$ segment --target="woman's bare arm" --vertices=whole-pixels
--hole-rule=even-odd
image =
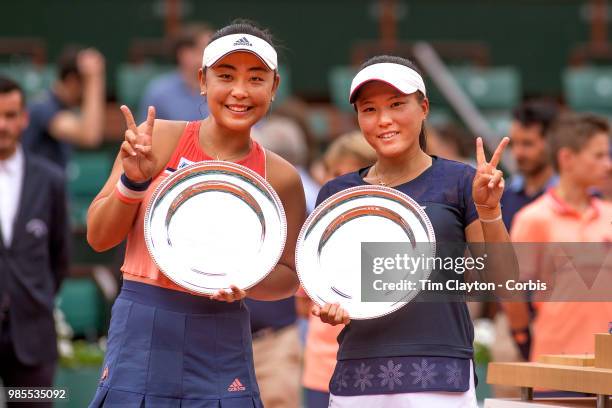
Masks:
[[[126,203],[120,200],[115,193],[116,185],[122,173],[126,173],[127,177],[136,182],[141,182],[151,178],[160,172],[170,156],[185,126],[185,122],[175,122],[159,120],[155,120],[155,111],[151,108],[146,122],[137,127],[128,108],[122,107],[128,128],[125,134],[125,138],[107,181],[90,206],[88,211],[87,222],[87,241],[93,249],[100,252],[107,250],[117,245],[125,239],[132,227],[141,203]]]

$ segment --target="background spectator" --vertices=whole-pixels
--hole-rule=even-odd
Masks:
[[[208,116],[208,107],[205,100],[200,93],[197,72],[202,65],[202,59],[203,51],[213,33],[212,28],[205,24],[193,24],[185,25],[174,41],[173,52],[176,65],[176,69],[151,81],[146,90],[140,105],[138,119],[143,122],[146,117],[148,106],[155,106],[158,119],[191,121],[201,119]]]
[[[69,241],[65,184],[61,169],[55,164],[22,149],[20,140],[28,122],[24,93],[16,83],[0,76],[0,362],[0,377],[5,387],[52,387],[58,357],[53,313],[55,296],[68,269],[68,245]],[[21,407],[52,407],[50,402],[17,403]]]
[[[552,243],[571,242],[610,242],[612,235],[610,224],[612,217],[612,203],[605,202],[589,194],[590,188],[601,185],[609,175],[611,164],[609,153],[609,124],[602,118],[587,114],[570,114],[557,121],[551,128],[548,135],[553,167],[559,174],[559,184],[524,208],[516,215],[510,235],[514,242]],[[571,354],[594,353],[593,333],[605,332],[612,313],[612,302],[537,302],[535,306],[535,317],[532,328],[532,346],[529,358],[534,361],[542,354]],[[521,259],[521,279],[541,279],[550,283],[551,277],[547,271],[555,272],[554,290],[560,290],[569,283],[565,279],[570,275],[549,269],[557,264],[548,256],[545,248],[540,244],[533,256]],[[526,302],[514,302],[504,304],[513,332],[524,339],[524,343],[529,341],[529,313]],[[581,290],[573,279],[566,288],[573,292]]]
[[[105,60],[101,53],[92,48],[86,49],[69,48],[64,51],[58,62],[59,77],[51,89],[39,99],[33,101],[29,107],[30,123],[23,136],[23,144],[26,149],[45,157],[64,168],[69,160],[72,146],[94,148],[100,144],[103,137],[105,98]],[[74,110],[80,108],[80,113]]]
[[[523,103],[513,110],[513,118],[509,132],[511,152],[517,166],[518,173],[514,175],[508,184],[502,197],[503,217],[506,227],[510,229],[514,215],[523,207],[537,198],[548,188],[556,184],[557,178],[552,167],[545,134],[559,113],[559,107],[555,102],[548,100],[534,100]]]

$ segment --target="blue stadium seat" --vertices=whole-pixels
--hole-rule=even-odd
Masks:
[[[280,65],[278,69],[281,80],[278,88],[276,93],[275,100],[272,106],[280,106],[286,99],[290,97],[292,93],[291,78],[291,73],[290,69],[286,66]]]
[[[56,73],[55,68],[49,65],[39,66],[27,63],[2,63],[0,66],[0,74],[4,75],[19,83],[24,90],[26,97],[30,100],[51,87],[56,77]]]
[[[612,115],[612,67],[583,67],[579,68],[569,68],[564,71],[563,76],[563,81],[565,96],[571,108],[577,111],[589,111],[610,116]]]
[[[75,336],[97,338],[98,335],[104,333],[105,319],[105,304],[103,296],[93,279],[87,278],[66,278],[63,283],[57,301],[60,308],[64,314],[67,322],[71,327]]]
[[[113,159],[108,152],[92,151],[74,151],[67,168],[68,188],[70,199],[70,217],[72,225],[77,228],[85,226],[87,210],[90,204],[102,187],[109,176],[113,163]]]
[[[328,74],[328,78],[331,102],[342,111],[350,112],[354,111],[352,106],[348,100],[351,82],[357,71],[355,68],[346,66],[336,66],[331,68]]]
[[[476,106],[483,110],[510,110],[520,102],[521,94],[521,86],[520,75],[517,69],[510,67],[495,67],[489,68],[467,67],[449,67],[450,72],[457,81],[459,85],[468,95],[472,100]]]
[[[151,80],[160,75],[168,72],[172,70],[172,66],[152,63],[144,63],[142,64],[120,64],[116,72],[116,91],[120,102],[134,109],[138,107],[143,94],[147,86]]]

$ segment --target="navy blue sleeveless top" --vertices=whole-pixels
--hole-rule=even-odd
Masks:
[[[471,359],[473,354],[473,326],[465,302],[417,302],[413,301],[395,312],[379,318],[370,320],[354,320],[344,328],[338,338],[339,345],[338,360],[411,356],[443,357],[465,359]],[[472,183],[476,170],[468,165],[434,156],[430,167],[414,179],[394,188],[408,195],[423,206],[433,226],[437,243],[459,243],[466,242],[464,229],[478,217],[472,198]],[[321,188],[317,201],[317,205],[334,194],[347,188],[369,184],[363,180],[368,168],[341,176],[329,182]]]

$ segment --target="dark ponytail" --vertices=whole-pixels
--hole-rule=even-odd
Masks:
[[[419,137],[419,145],[422,151],[427,151],[427,142],[426,125],[424,120],[422,123],[420,132]]]

